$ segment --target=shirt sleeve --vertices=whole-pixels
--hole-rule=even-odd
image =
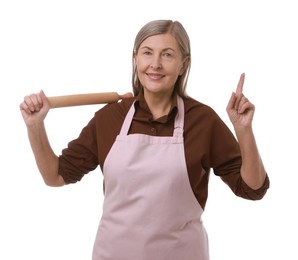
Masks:
[[[63,178],[66,183],[74,183],[81,180],[84,175],[98,167],[96,136],[95,118],[92,118],[88,124],[82,130],[78,138],[68,143],[68,147],[62,150],[62,153],[59,157],[59,173]]]
[[[215,114],[214,119],[212,123],[212,136],[211,134],[212,145],[210,160],[215,175],[219,176],[230,188],[234,194],[240,197],[251,200],[258,200],[263,198],[266,192],[269,187],[269,179],[267,175],[263,185],[259,189],[255,190],[249,187],[244,181],[241,176],[240,172],[242,161],[240,149],[238,142],[235,137],[231,131],[223,121]]]

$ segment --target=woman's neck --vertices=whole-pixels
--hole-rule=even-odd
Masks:
[[[144,97],[149,108],[153,116],[153,118],[154,120],[168,114],[170,111],[172,104],[172,94],[166,93],[168,94],[163,94],[157,93],[159,94],[144,92]]]

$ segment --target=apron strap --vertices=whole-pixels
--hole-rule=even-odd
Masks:
[[[174,127],[174,131],[173,136],[176,137],[183,137],[184,125],[184,103],[182,98],[178,95],[177,94],[178,112],[175,118]],[[130,125],[132,121],[135,111],[135,105],[134,107],[135,102],[136,101],[134,101],[129,110],[126,116],[120,132],[120,135],[123,136],[127,135],[129,131]]]
[[[177,94],[178,112],[175,119],[174,128],[174,132],[173,136],[176,137],[183,137],[184,125],[184,103],[182,98],[178,95]]]
[[[128,133],[133,116],[135,112],[135,108],[134,103],[135,105],[135,101],[134,101],[131,106],[126,116],[120,132],[120,136],[126,136]]]

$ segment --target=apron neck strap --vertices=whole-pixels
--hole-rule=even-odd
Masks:
[[[184,125],[184,103],[182,97],[181,98],[178,94],[177,97],[178,111],[175,119],[174,128],[174,132],[173,136],[178,137],[183,137]]]
[[[184,120],[184,103],[182,98],[178,95],[177,96],[178,111],[175,118],[174,127],[174,132],[173,136],[177,137],[181,137],[183,136]],[[127,135],[129,131],[130,126],[135,112],[135,105],[134,107],[135,102],[136,101],[134,101],[129,110],[126,116],[123,124],[121,130],[120,135]]]

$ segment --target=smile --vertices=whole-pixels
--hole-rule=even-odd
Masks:
[[[165,76],[161,74],[151,73],[147,73],[147,75],[150,79],[154,80],[158,80],[164,77]]]

